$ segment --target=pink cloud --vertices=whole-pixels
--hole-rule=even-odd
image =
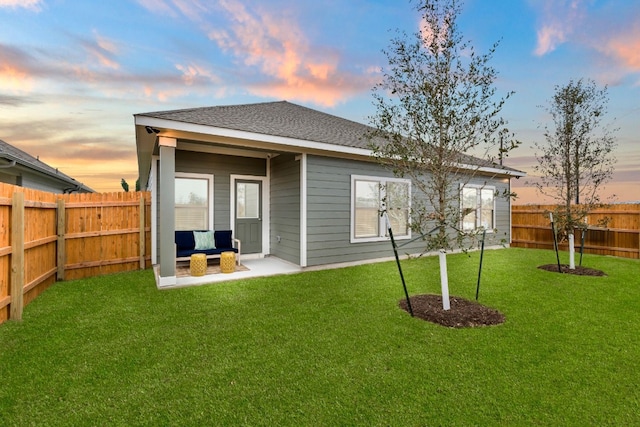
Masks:
[[[292,18],[281,14],[276,15],[264,10],[250,10],[237,0],[220,1],[220,6],[226,11],[231,25],[227,31],[215,29],[209,32],[210,39],[216,42],[221,48],[239,58],[245,65],[258,68],[262,74],[271,78],[270,83],[250,86],[252,91],[257,94],[309,101],[332,107],[348,96],[350,92],[344,83],[351,79],[339,70],[339,56],[334,52],[312,46],[308,39]]]
[[[640,28],[634,32],[625,32],[614,36],[605,44],[605,48],[603,50],[616,58],[623,64],[630,69],[637,72],[640,71]]]
[[[195,84],[201,82],[205,84],[210,83],[219,83],[220,79],[212,72],[204,67],[196,64],[189,64],[187,65],[177,64],[176,67],[182,74],[182,79],[186,84],[190,86]]]
[[[27,90],[31,88],[32,84],[31,78],[33,74],[32,69],[35,65],[33,58],[25,52],[17,48],[0,43],[0,78],[0,87],[15,91]]]
[[[303,100],[326,106],[333,106],[355,93],[368,90],[373,84],[373,73],[365,73],[365,76],[352,74],[341,69],[341,58],[337,51],[311,42],[297,23],[291,7],[283,8],[270,3],[268,8],[258,3],[235,0],[221,0],[214,2],[202,0],[145,0],[136,0],[152,13],[186,18],[204,31],[208,38],[243,65],[241,75],[234,75],[234,82],[227,82],[227,87],[237,85],[254,94],[292,100]],[[184,81],[190,84],[194,78],[207,79],[215,83],[222,83],[217,78],[195,69],[192,65],[178,64],[177,68],[182,72]],[[224,28],[215,22],[225,21]]]
[[[40,11],[43,4],[43,0],[0,0],[0,8],[23,8],[38,12]]]
[[[118,53],[118,49],[116,43],[94,32],[94,39],[82,39],[80,42],[85,51],[90,55],[90,63],[93,64],[95,59],[100,65],[110,69],[119,69],[120,65],[116,59]]]

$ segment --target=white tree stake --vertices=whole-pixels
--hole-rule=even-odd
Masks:
[[[450,310],[449,292],[448,283],[447,266],[446,259],[446,254],[444,251],[440,251],[439,254],[440,267],[441,283],[441,288],[443,308],[445,310]]]
[[[568,235],[569,245],[570,269],[574,270],[575,268],[575,254],[574,241],[575,241],[574,237],[574,233],[571,233]]]

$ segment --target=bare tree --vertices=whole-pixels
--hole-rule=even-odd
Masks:
[[[399,31],[385,52],[390,66],[383,69],[383,80],[374,87],[373,94],[376,114],[369,119],[376,131],[369,135],[375,157],[398,177],[410,177],[417,194],[423,195],[412,200],[412,229],[423,234],[435,228],[436,232],[425,236],[425,251],[438,250],[442,253],[469,245],[478,229],[468,230],[461,226],[467,212],[461,209],[460,186],[468,182],[483,167],[497,167],[489,153],[496,153],[500,159],[519,144],[505,127],[506,123],[499,115],[504,103],[513,93],[508,93],[503,97],[498,96],[494,85],[498,72],[488,64],[497,48],[496,42],[485,55],[477,55],[470,42],[464,41],[456,22],[462,6],[459,0],[420,0],[416,8],[422,17],[422,25],[418,32],[411,36]]]
[[[613,134],[617,130],[603,124],[608,102],[607,88],[599,89],[593,80],[571,80],[565,86],[556,86],[554,95],[545,110],[551,116],[551,123],[544,127],[545,144],[536,143],[535,147],[541,154],[536,153],[538,165],[533,168],[542,178],[535,185],[541,194],[551,197],[558,205],[553,214],[559,230],[569,239],[571,253],[573,254],[574,229],[586,227],[585,219],[590,212],[602,202],[598,192],[611,179],[614,169],[615,160],[613,153],[616,144]],[[574,268],[574,260],[572,255],[569,267]]]

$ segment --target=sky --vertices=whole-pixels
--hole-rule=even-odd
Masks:
[[[372,90],[389,62],[383,53],[397,29],[413,35],[421,21],[412,1],[397,0],[0,0],[0,138],[100,192],[121,191],[122,177],[132,185],[137,177],[134,114],[175,109],[285,100],[366,124],[374,113]],[[515,92],[502,109],[502,115],[522,145],[505,160],[505,165],[527,172],[528,176],[513,181],[513,189],[518,195],[517,204],[544,202],[534,189],[535,143],[544,143],[542,128],[550,120],[545,110],[557,86],[565,85],[572,79],[593,79],[599,87],[607,87],[609,111],[604,121],[616,129],[616,173],[601,195],[620,201],[640,200],[640,2],[635,0],[465,0],[458,22],[462,36],[483,54],[496,42],[500,43],[490,64],[499,72],[495,84],[499,94]]]

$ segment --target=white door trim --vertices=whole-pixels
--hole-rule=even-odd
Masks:
[[[261,181],[262,192],[261,196],[262,200],[262,254],[267,256],[270,252],[270,240],[269,242],[270,231],[269,186],[269,177],[248,175],[240,175],[230,174],[230,227],[235,237],[235,221],[236,217],[235,208],[235,200],[236,196],[235,192],[237,180],[246,180]]]

